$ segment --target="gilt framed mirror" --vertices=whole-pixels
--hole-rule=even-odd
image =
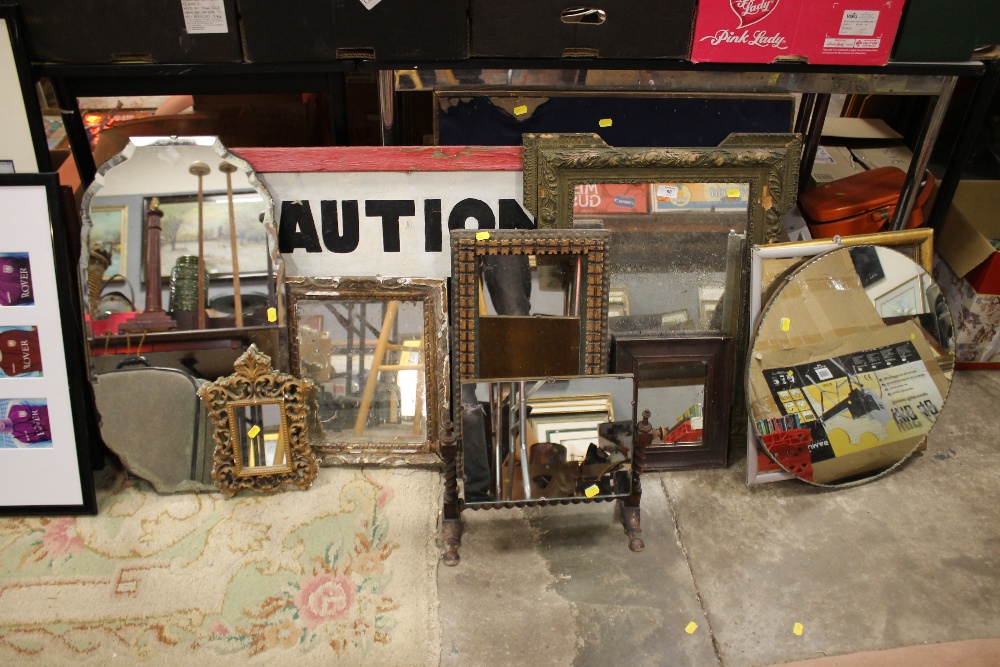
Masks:
[[[307,434],[307,396],[313,387],[311,382],[274,370],[269,357],[261,353],[252,345],[237,361],[233,374],[201,387],[197,395],[207,404],[210,417],[215,427],[214,435],[215,447],[212,477],[223,492],[231,496],[244,489],[262,493],[275,492],[287,486],[309,487],[317,475],[317,463],[309,445]]]
[[[448,407],[449,363],[445,280],[408,278],[291,278],[286,283],[288,291],[291,365],[294,373],[313,382],[317,390],[317,409],[313,447],[325,463],[431,465],[437,462],[438,433]]]

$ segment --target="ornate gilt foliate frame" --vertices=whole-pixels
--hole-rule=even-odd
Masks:
[[[230,497],[244,488],[261,493],[275,492],[288,484],[307,489],[318,473],[317,463],[307,441],[307,416],[306,397],[312,388],[312,383],[272,369],[270,357],[259,352],[254,344],[235,361],[233,374],[206,385],[198,391],[198,396],[207,403],[209,415],[215,426],[214,439],[216,444],[212,476],[219,488]],[[280,404],[282,416],[280,430],[288,449],[289,464],[278,466],[261,466],[250,469],[243,467],[238,443],[231,424],[232,408],[255,404],[275,404]]]
[[[396,465],[426,466],[439,464],[439,432],[447,417],[449,394],[449,349],[446,284],[444,280],[413,278],[289,277],[286,281],[289,311],[289,341],[291,369],[301,375],[302,359],[299,337],[300,315],[297,305],[304,301],[385,301],[420,302],[423,307],[423,342],[421,353],[424,368],[426,407],[425,440],[418,446],[402,447],[398,444],[380,443],[313,442],[312,447],[322,458],[323,465]]]
[[[748,238],[755,243],[774,242],[780,235],[780,216],[794,204],[797,186],[801,140],[798,134],[733,134],[715,148],[610,148],[596,135],[574,134],[524,134],[524,198],[526,208],[535,215],[539,228],[572,228],[574,190],[576,185],[592,183],[645,183],[679,181],[688,182],[746,182],[750,191]]]
[[[451,233],[454,296],[452,304],[456,343],[455,387],[463,381],[477,379],[478,358],[477,337],[478,309],[481,284],[476,270],[477,258],[493,255],[582,255],[588,260],[585,291],[586,303],[581,316],[583,362],[580,374],[593,375],[607,372],[610,345],[607,316],[609,277],[605,265],[610,232],[599,230],[495,230],[488,231],[456,230]]]

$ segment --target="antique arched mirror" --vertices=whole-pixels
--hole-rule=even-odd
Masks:
[[[243,488],[265,493],[276,491],[287,485],[309,488],[317,473],[317,464],[307,441],[306,398],[312,387],[312,383],[272,369],[270,359],[252,346],[236,361],[234,374],[202,387],[197,394],[207,405],[210,416],[215,426],[215,449],[212,476],[219,488],[231,496]]]
[[[949,391],[955,361],[952,320],[939,288],[924,268],[900,252],[880,246],[857,246],[833,250],[808,261],[787,278],[763,309],[748,362],[747,385],[751,423],[763,451],[784,470],[814,485],[842,486],[869,481],[892,471],[921,447],[939,415]]]

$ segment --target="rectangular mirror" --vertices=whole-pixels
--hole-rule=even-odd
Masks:
[[[749,183],[674,182],[649,183],[581,183],[576,185],[572,222],[575,228],[602,228],[611,232],[609,268],[611,296],[622,306],[609,313],[609,328],[613,334],[673,334],[692,331],[734,333],[734,323],[723,316],[730,313],[729,304],[738,294],[741,259],[738,253],[729,253],[730,235],[745,235],[749,229],[748,206]]]
[[[608,232],[569,230],[506,230],[474,231],[456,230],[451,233],[454,290],[453,321],[456,331],[456,380],[564,376],[603,373],[607,367],[607,317],[608,299],[606,271]]]
[[[635,377],[635,398],[638,413],[648,410],[654,417],[654,438],[646,453],[643,470],[658,470],[725,466],[728,460],[731,385],[732,339],[727,336],[694,336],[675,338],[614,338],[615,372],[633,373]]]
[[[602,375],[561,379],[544,378],[470,382],[463,382],[463,452],[466,504],[525,503],[530,501],[577,498],[623,498],[631,492],[632,439],[636,415],[633,399],[633,379],[631,375]]]
[[[283,403],[279,400],[272,401],[232,402],[227,405],[231,433],[237,435],[236,444],[239,451],[240,466],[243,474],[254,474],[262,469],[277,468],[286,471],[290,469],[287,447],[287,423]]]
[[[318,407],[313,447],[333,462],[372,463],[390,457],[429,454],[435,449],[442,411],[447,405],[447,342],[444,281],[437,280],[403,279],[287,279],[291,329],[290,342],[293,372],[316,384]]]

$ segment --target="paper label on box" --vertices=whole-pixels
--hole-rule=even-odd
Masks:
[[[677,198],[678,194],[678,187],[675,185],[659,185],[657,188],[656,196],[660,198],[671,199]]]
[[[815,158],[813,163],[830,164],[836,163],[832,155],[822,146],[818,146]]]
[[[181,0],[186,32],[190,34],[202,34],[229,33],[225,9],[224,0]]]
[[[382,1],[380,0],[360,0],[361,3],[365,8],[370,10]]]
[[[880,12],[875,10],[849,10],[844,12],[839,32],[840,35],[870,36],[874,35]]]

